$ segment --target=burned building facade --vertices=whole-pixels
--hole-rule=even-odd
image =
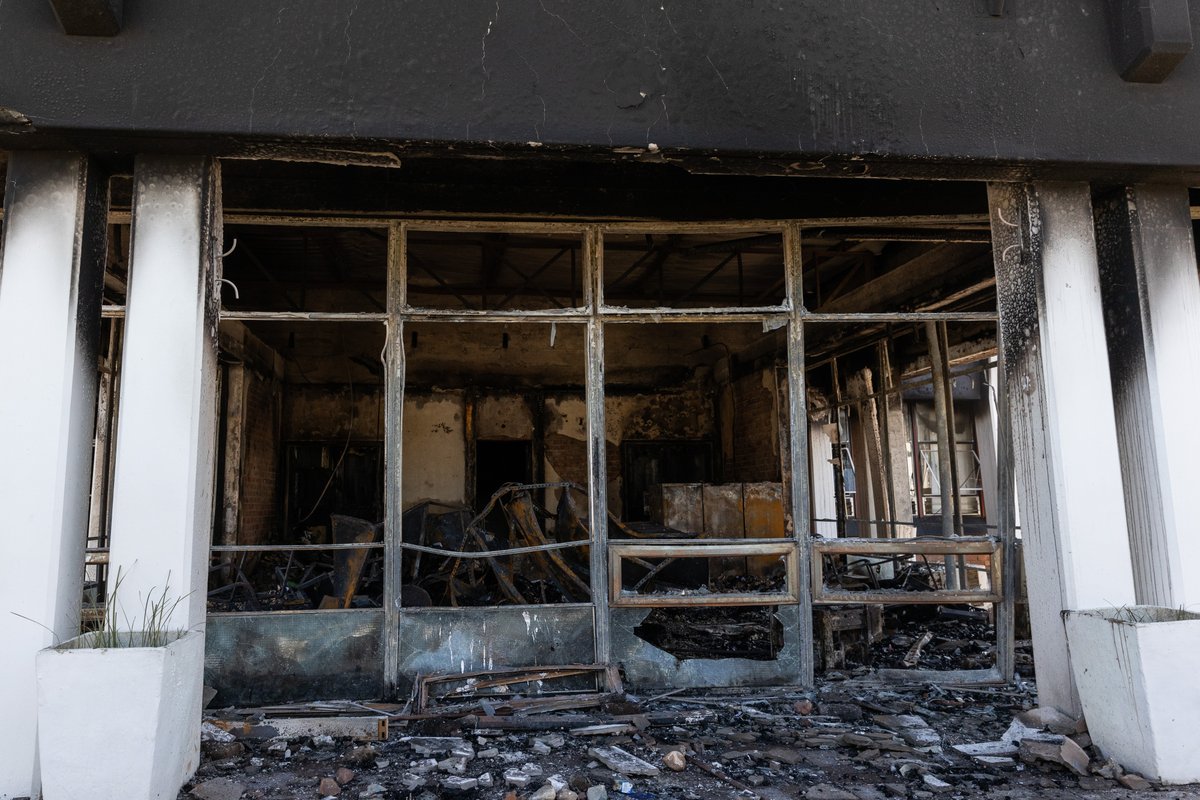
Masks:
[[[1138,604],[1193,609],[1200,603],[1200,540],[1187,504],[1200,442],[1190,405],[1200,373],[1200,290],[1194,242],[1200,67],[1187,53],[1200,10],[1178,3],[1131,3],[969,2],[918,10],[863,1],[840,4],[445,3],[427,7],[303,0],[285,6],[52,0],[0,5],[0,163],[5,175],[0,297],[0,491],[7,558],[0,562],[0,628],[7,643],[0,674],[0,798],[27,796],[36,781],[34,653],[89,626],[110,602],[136,627],[144,596],[170,588],[174,627],[206,631],[205,680],[227,704],[406,696],[418,676],[530,666],[617,665],[630,686],[806,685],[857,658],[880,680],[939,676],[932,663],[871,661],[871,647],[897,608],[951,607],[985,628],[990,645],[952,669],[955,682],[1012,681],[1022,629],[1030,628],[1042,702],[1079,712],[1062,611]]]

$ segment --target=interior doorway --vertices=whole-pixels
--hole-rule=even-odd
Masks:
[[[486,507],[490,498],[501,486],[511,483],[533,483],[532,456],[532,442],[528,440],[476,440],[475,509],[480,510]],[[495,506],[486,520],[488,530],[503,531],[508,528],[503,509]]]

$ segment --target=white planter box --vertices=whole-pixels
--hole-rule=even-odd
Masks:
[[[1187,783],[1200,781],[1200,737],[1196,736],[1200,718],[1200,615],[1152,605],[1066,612],[1066,626],[1072,666],[1090,736],[1103,753],[1119,762],[1125,769],[1165,783]]]
[[[164,647],[95,649],[86,647],[90,633],[37,654],[39,760],[44,800],[110,800],[175,799],[182,784],[193,775],[199,763],[204,646],[204,635],[196,631],[184,634]]]

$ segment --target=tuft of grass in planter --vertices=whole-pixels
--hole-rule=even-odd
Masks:
[[[174,612],[187,596],[170,598],[170,574],[161,592],[152,591],[143,599],[140,629],[135,631],[126,615],[125,626],[119,625],[116,602],[124,577],[119,568],[111,589],[107,594],[104,615],[97,630],[76,640],[77,644],[67,646],[74,648],[109,648],[162,647],[179,637],[180,632],[169,627]]]

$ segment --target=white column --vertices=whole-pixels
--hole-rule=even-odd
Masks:
[[[207,158],[139,156],[135,164],[130,269],[115,459],[109,585],[120,571],[121,583],[117,596],[119,619],[139,628],[145,599],[165,594],[169,602],[182,599],[169,620],[173,629],[193,629],[204,625],[208,556],[212,528],[216,407],[217,260],[220,256],[219,172],[215,162]]]
[[[1200,429],[1196,419],[1196,401],[1200,394],[1200,291],[1187,187],[1133,186],[1111,192],[1098,201],[1095,213],[1104,293],[1110,364],[1138,603],[1200,610],[1200,527],[1192,501],[1200,485]]]
[[[1101,303],[1090,188],[1084,184],[990,184],[989,195],[1003,358],[1013,433],[1016,479],[1022,515],[1025,562],[1040,702],[1077,716],[1081,709],[1071,673],[1062,610],[1132,604],[1135,600]]]
[[[831,433],[835,428],[833,424],[820,422],[809,422],[811,493],[812,514],[815,520],[827,520],[813,523],[813,532],[822,536],[837,537],[837,503],[834,467],[831,461],[832,453],[832,438]],[[829,413],[836,415],[836,410]]]
[[[79,634],[84,548],[87,535],[96,391],[107,186],[80,154],[13,152],[8,163],[0,284],[0,371],[8,385],[0,394],[0,539],[6,555],[0,562],[0,746],[0,798],[37,796],[35,655],[38,650]]]

